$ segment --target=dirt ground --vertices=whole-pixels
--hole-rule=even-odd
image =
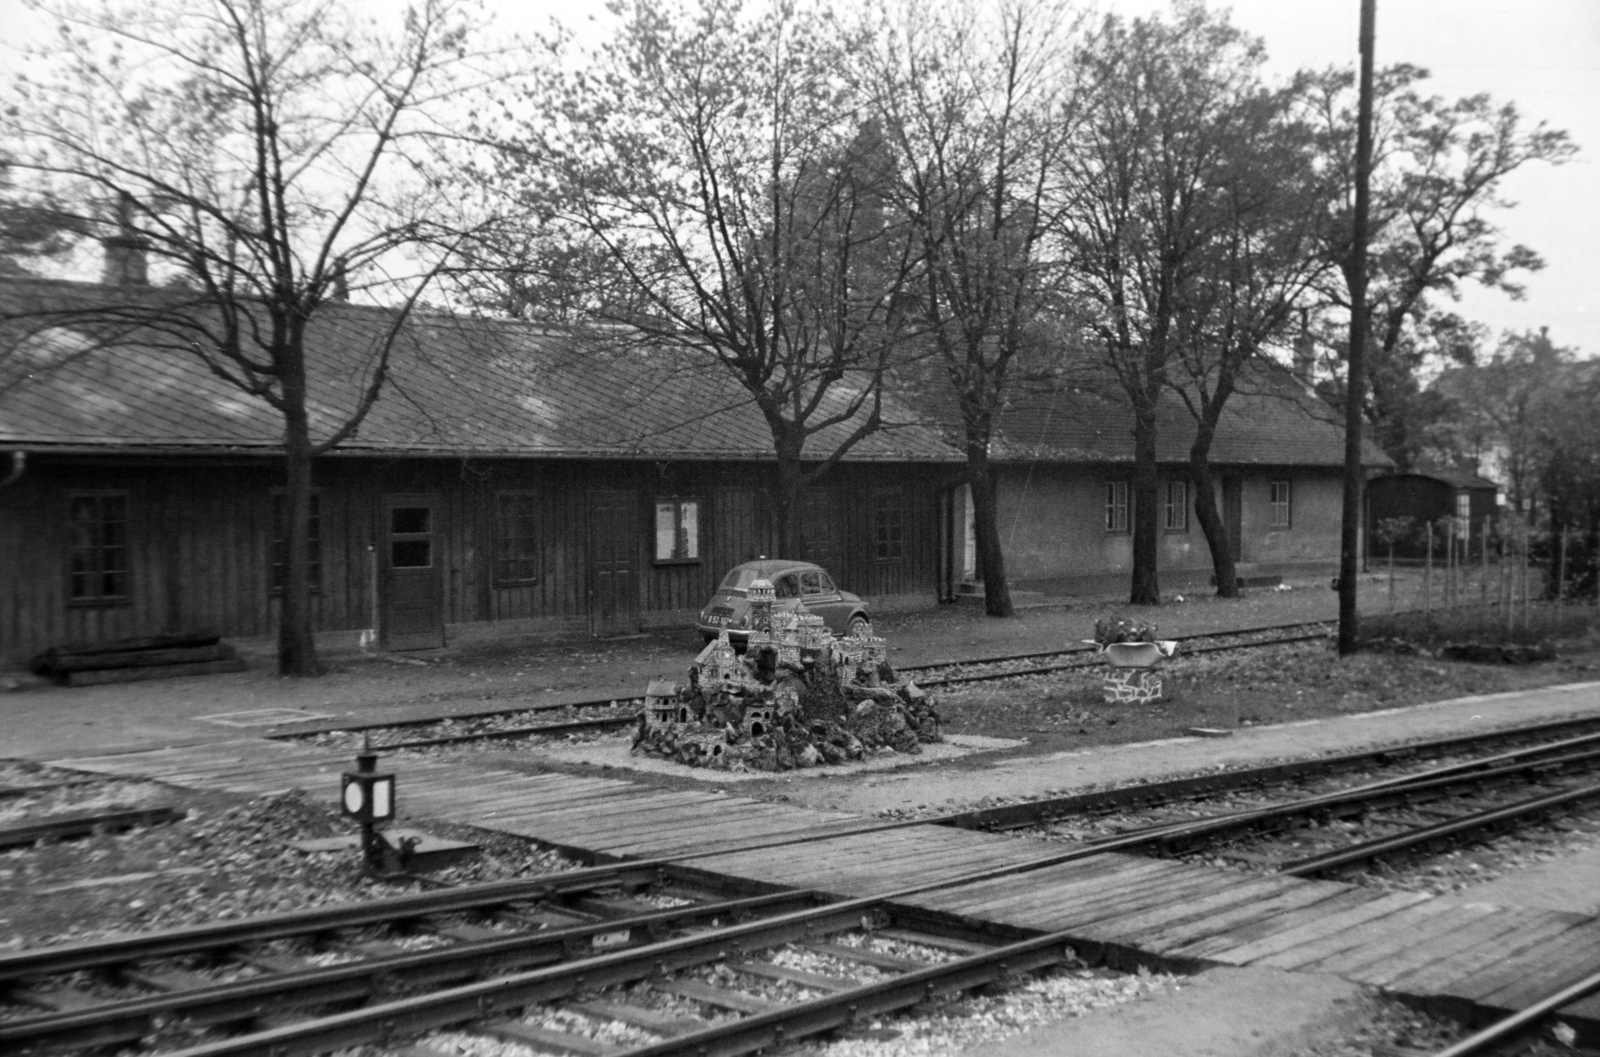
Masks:
[[[1378,710],[1471,695],[1527,689],[1589,679],[1600,670],[1600,643],[1572,642],[1555,661],[1525,665],[1490,665],[1370,652],[1340,659],[1331,642],[1320,641],[1175,659],[1164,666],[1162,699],[1145,705],[1104,703],[1098,669],[974,685],[940,694],[940,710],[947,731],[1026,740],[1029,755],[1181,736],[1196,728],[1228,730]]]

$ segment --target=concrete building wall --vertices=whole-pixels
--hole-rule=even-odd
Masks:
[[[1034,466],[1002,469],[998,497],[999,527],[1005,549],[1009,579],[1016,581],[1127,572],[1132,568],[1131,532],[1107,530],[1108,482],[1127,481],[1126,467],[1079,468]],[[1240,479],[1242,539],[1241,562],[1262,564],[1338,562],[1341,483],[1337,470],[1274,470],[1251,468],[1218,470],[1219,491],[1223,476],[1236,476]],[[1205,571],[1211,568],[1209,548],[1190,507],[1186,528],[1159,532],[1159,569]],[[1271,499],[1273,481],[1289,481],[1289,525],[1274,526]],[[1162,483],[1184,479],[1175,469],[1162,475]]]

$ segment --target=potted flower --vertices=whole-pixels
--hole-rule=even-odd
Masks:
[[[1086,641],[1096,646],[1113,669],[1105,673],[1102,686],[1108,703],[1152,701],[1162,696],[1162,682],[1159,675],[1150,670],[1162,660],[1175,654],[1178,644],[1175,640],[1158,640],[1156,625],[1147,622],[1125,617],[1108,617],[1096,621],[1094,639]]]

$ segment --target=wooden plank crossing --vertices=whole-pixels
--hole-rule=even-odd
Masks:
[[[1083,951],[1119,964],[1154,963],[1179,968],[1226,964],[1334,974],[1421,1002],[1441,1014],[1478,1021],[1523,1008],[1548,992],[1588,974],[1600,959],[1600,920],[1586,915],[1491,905],[1331,882],[1255,874],[1210,865],[1108,853],[901,898],[907,908],[1007,934],[1070,933]],[[871,823],[871,819],[764,802],[707,789],[660,790],[617,778],[553,773],[527,774],[485,769],[467,761],[401,756],[382,761],[397,774],[397,801],[409,817],[478,825],[603,858],[699,855],[687,864],[695,872],[767,886],[814,888],[844,897],[884,894],[1047,859],[1064,849],[1061,845],[927,824],[873,833],[839,833]],[[339,773],[352,765],[347,755],[324,748],[245,738],[205,745],[55,761],[59,767],[260,796],[299,787],[335,798]],[[1569,1006],[1564,1015],[1600,1029],[1600,997]],[[808,841],[755,850],[737,850],[744,843],[775,840]]]
[[[396,774],[396,803],[405,815],[485,827],[532,838],[552,846],[607,857],[653,857],[680,854],[719,844],[817,834],[860,823],[858,816],[777,805],[712,790],[660,790],[619,779],[548,773],[531,775],[465,766],[455,761],[391,755],[380,766]],[[53,761],[57,766],[106,775],[142,778],[183,786],[252,795],[277,794],[297,787],[337,799],[340,773],[353,765],[346,753],[321,747],[246,738],[193,746]]]

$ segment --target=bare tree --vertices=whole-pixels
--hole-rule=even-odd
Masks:
[[[1411,465],[1421,444],[1411,428],[1422,392],[1419,374],[1427,361],[1449,355],[1470,328],[1439,303],[1456,299],[1463,283],[1472,282],[1519,298],[1523,291],[1515,276],[1543,268],[1542,259],[1525,245],[1505,246],[1490,212],[1511,206],[1499,193],[1506,176],[1532,162],[1564,163],[1576,152],[1566,133],[1538,123],[1529,128],[1514,104],[1497,104],[1484,93],[1452,101],[1421,93],[1428,72],[1402,64],[1379,71],[1375,79],[1375,123],[1367,297],[1369,318],[1367,415],[1379,444],[1405,469]],[[1303,76],[1304,121],[1314,129],[1326,168],[1328,209],[1320,253],[1334,269],[1332,282],[1322,284],[1323,298],[1343,317],[1349,310],[1354,197],[1355,89],[1352,71],[1336,69]],[[1342,386],[1333,386],[1328,393],[1342,403]]]
[[[1228,178],[1235,170],[1240,101],[1251,95],[1262,46],[1198,3],[1180,3],[1170,16],[1131,20],[1109,16],[1080,53],[1079,64],[1090,101],[1061,167],[1066,202],[1060,227],[1070,257],[1073,293],[1086,318],[1090,341],[1132,406],[1134,424],[1132,604],[1160,604],[1157,558],[1162,505],[1158,497],[1157,409],[1184,339],[1182,328],[1188,300],[1225,242],[1229,227]]]
[[[1168,380],[1196,423],[1189,453],[1189,476],[1195,514],[1207,541],[1219,597],[1237,597],[1238,590],[1232,538],[1218,510],[1210,454],[1225,406],[1236,392],[1258,389],[1262,371],[1251,368],[1266,346],[1283,333],[1326,265],[1315,254],[1320,202],[1309,134],[1288,118],[1293,91],[1272,91],[1257,83],[1245,82],[1232,102],[1223,101],[1214,117],[1219,131],[1230,137],[1218,166],[1211,172],[1213,232],[1177,300],[1175,353]]]
[[[83,234],[74,217],[62,210],[46,196],[20,194],[14,184],[10,162],[0,153],[0,276],[20,276],[33,274],[38,263],[57,260],[70,251],[76,237]]]
[[[738,0],[699,0],[683,9],[658,0],[627,0],[616,7],[617,31],[582,62],[533,84],[512,108],[553,115],[550,121],[528,121],[501,136],[506,158],[499,178],[544,230],[567,232],[566,243],[607,264],[575,275],[594,284],[585,300],[596,319],[624,324],[643,341],[687,349],[738,379],[766,420],[778,459],[774,501],[780,552],[797,552],[800,493],[864,438],[884,427],[881,384],[905,330],[897,299],[912,274],[909,242],[888,201],[894,167],[852,74],[864,51],[863,37],[824,6],[796,2],[748,8]]]
[[[989,616],[1014,615],[999,530],[989,452],[996,421],[1012,387],[1020,359],[1039,343],[1042,312],[1058,298],[1061,267],[1049,240],[1058,203],[1055,176],[1072,127],[1072,81],[1066,74],[1075,22],[1064,5],[1053,0],[998,0],[997,4],[956,3],[934,10],[912,3],[894,13],[876,56],[877,98],[886,134],[899,156],[901,209],[915,234],[918,310],[959,415],[973,506],[976,549]]]
[[[35,328],[69,326],[104,340],[133,340],[198,356],[213,373],[280,413],[284,422],[287,558],[279,637],[280,672],[305,676],[319,672],[308,605],[308,527],[314,458],[351,436],[378,398],[387,377],[389,352],[417,298],[463,234],[445,223],[456,212],[425,170],[430,143],[447,129],[448,109],[478,80],[483,54],[472,50],[473,18],[453,0],[426,0],[365,19],[334,0],[173,0],[124,8],[63,2],[42,6],[55,25],[54,44],[31,56],[0,122],[20,187],[54,200],[74,227],[107,245],[111,287],[9,320]],[[325,404],[313,390],[306,352],[307,328],[330,301],[352,288],[396,305],[353,403]]]

